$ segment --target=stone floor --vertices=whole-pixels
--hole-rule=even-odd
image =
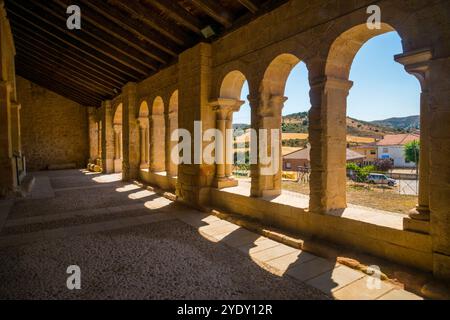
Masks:
[[[29,198],[14,202],[0,202],[0,299],[375,299],[422,299],[385,281],[376,289],[369,289],[373,279],[364,274],[339,264],[287,246],[248,231],[226,221],[183,207],[137,185],[120,181],[120,175],[100,175],[77,170],[42,172],[36,174],[36,186]],[[81,268],[81,290],[69,291],[66,286],[67,268],[72,264]]]

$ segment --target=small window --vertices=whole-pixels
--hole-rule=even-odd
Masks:
[[[376,155],[376,151],[374,150],[373,150],[369,153],[372,155]]]
[[[389,153],[389,149],[387,148],[383,148],[383,153]]]
[[[286,169],[291,169],[291,163],[287,162],[286,165]]]

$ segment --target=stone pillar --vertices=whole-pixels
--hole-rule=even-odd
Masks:
[[[197,125],[197,136],[208,129],[215,128],[216,122],[215,113],[209,105],[212,60],[211,45],[206,43],[201,43],[180,54],[178,63],[179,69],[179,128],[188,130],[194,139],[195,121],[201,121],[201,127]],[[215,175],[215,166],[203,163],[202,152],[202,146],[209,144],[197,141],[192,144],[191,153],[191,162],[182,164],[178,168],[177,194],[182,201],[192,206],[198,206],[207,204],[210,197],[210,187],[212,186]],[[194,162],[195,158],[200,158],[199,164]]]
[[[115,124],[113,128],[114,130],[114,173],[118,173],[122,172],[123,167],[122,164],[123,156],[121,148],[122,146],[122,129],[123,131],[122,125],[118,124]]]
[[[252,127],[257,133],[257,142],[252,144],[257,146],[257,153],[258,155],[257,164],[251,166],[252,183],[251,194],[254,197],[266,197],[264,196],[274,197],[281,194],[282,171],[282,132],[281,128],[282,120],[282,109],[287,98],[283,96],[261,96],[259,99],[249,98],[252,110]],[[263,157],[268,158],[269,163],[265,163]],[[277,137],[272,137],[273,134],[277,134]],[[266,141],[265,145],[262,144],[263,140]]]
[[[216,127],[221,133],[220,137],[216,137],[216,173],[214,182],[214,186],[220,189],[236,186],[238,185],[238,181],[232,178],[233,150],[234,141],[227,130],[232,130],[232,118],[233,112],[238,112],[240,108],[245,102],[232,99],[219,98],[219,99],[209,103],[216,114]]]
[[[140,139],[140,168],[143,169],[147,169],[149,168],[148,155],[149,144],[148,143],[148,126],[149,122],[148,118],[146,118],[141,117],[138,121],[139,125]]]
[[[13,160],[13,165],[17,171],[16,179],[17,185],[20,185],[21,181],[24,177],[26,175],[26,171],[25,164],[22,152],[21,139],[21,128],[20,119],[21,105],[16,102],[11,102],[11,134],[12,152],[14,157]]]
[[[346,120],[347,98],[353,84],[350,80],[327,77],[312,82],[311,86],[310,95],[312,107],[309,116],[310,121],[309,132],[309,141],[311,145],[310,159],[311,163],[310,196],[310,211],[317,213],[325,213],[335,210],[340,210],[346,208],[346,185],[347,181],[346,174],[346,149],[347,145],[346,141],[347,129]]]
[[[174,131],[178,128],[178,111],[172,111],[166,114],[166,133],[165,131],[166,139],[166,145],[165,143],[166,151],[165,158],[166,164],[166,168],[168,177],[176,177],[178,174],[178,168],[177,164],[172,161],[171,156],[172,151],[177,145],[177,141],[171,141],[171,136]]]
[[[95,163],[95,161],[98,157],[99,151],[99,136],[98,123],[96,120],[96,109],[93,107],[88,107],[88,114],[89,136],[89,163]]]
[[[139,127],[136,116],[138,108],[137,104],[136,83],[128,83],[123,89],[123,117],[122,122],[123,126],[122,131],[122,148],[123,146],[122,154],[123,158],[122,179],[126,181],[133,179],[137,179],[139,175],[140,162],[139,131]]]
[[[109,174],[114,172],[115,148],[115,135],[113,125],[113,113],[111,101],[107,100],[108,101],[103,102],[101,111],[102,117],[102,149],[101,157],[102,159],[103,173]]]
[[[431,115],[428,83],[429,79],[429,65],[432,55],[430,50],[426,49],[395,56],[395,60],[405,66],[405,70],[416,77],[419,81],[421,85],[420,118],[420,145],[419,168],[419,188],[418,205],[410,212],[409,217],[404,219],[404,229],[425,233],[429,233],[430,210],[429,205],[429,178],[430,174],[429,170],[430,162],[430,125]]]
[[[13,150],[11,128],[11,108],[10,95],[12,87],[10,83],[6,81],[0,82],[0,168],[2,173],[0,176],[0,196],[8,195],[15,191],[17,184],[17,177],[15,163],[13,156]]]
[[[165,141],[166,140],[165,133],[165,120],[163,114],[152,114],[150,117],[151,141],[150,146],[151,157],[150,162],[150,168],[152,172],[166,172],[166,162],[165,158],[166,154]]]
[[[433,251],[433,267],[435,276],[445,279],[450,280],[450,171],[450,167],[449,163],[450,155],[450,76],[450,57],[441,58],[436,56],[430,61],[429,68],[429,84],[428,88],[429,92],[430,111],[429,138],[430,158],[429,201],[431,221],[430,220]]]

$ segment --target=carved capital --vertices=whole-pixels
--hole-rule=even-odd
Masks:
[[[406,71],[411,74],[415,76],[419,81],[421,85],[422,91],[427,91],[427,82],[429,69],[429,65],[432,58],[432,53],[430,49],[421,49],[394,56],[395,61],[403,65]]]
[[[222,98],[218,98],[218,99],[210,102],[209,104],[217,114],[217,119],[220,120],[230,120],[233,112],[237,112],[241,109],[239,108],[246,102],[241,100]]]

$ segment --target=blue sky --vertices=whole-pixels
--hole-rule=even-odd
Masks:
[[[353,63],[350,76],[350,80],[354,81],[354,85],[350,92],[348,100],[348,108],[347,115],[354,118],[367,121],[378,120],[394,117],[400,117],[418,115],[420,111],[420,85],[416,78],[406,73],[402,65],[395,62],[393,56],[402,52],[401,39],[395,31],[374,38],[367,42],[358,53]],[[310,110],[309,87],[307,71],[305,64],[301,63],[293,69],[287,82],[285,94],[289,99],[285,104],[283,115]],[[250,109],[248,103],[242,106],[240,112],[234,115],[234,123],[250,123]],[[245,83],[242,93],[242,99],[246,100],[248,93],[248,87]]]

